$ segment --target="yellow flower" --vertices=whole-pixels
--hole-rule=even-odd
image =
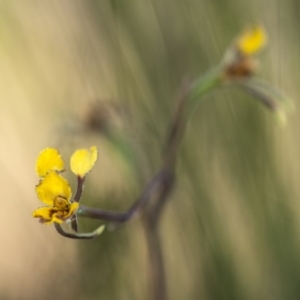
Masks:
[[[39,183],[36,187],[37,196],[41,201],[47,205],[47,206],[36,209],[33,213],[33,217],[40,218],[40,223],[50,224],[54,222],[58,223],[62,223],[66,221],[75,214],[80,204],[71,200],[72,193],[71,188],[67,180],[60,174],[64,169],[64,163],[57,149],[47,148],[40,153],[36,162],[36,173],[41,178]],[[96,147],[91,147],[91,151],[84,149],[78,150],[72,155],[71,162],[71,167],[74,173],[82,178],[91,170],[97,160],[98,152]]]
[[[64,178],[54,170],[50,170],[40,182],[36,188],[36,192],[39,199],[43,202],[49,206],[40,208],[34,211],[33,216],[39,218],[42,223],[51,223],[53,222],[62,223],[68,219],[75,213],[79,206],[78,202],[71,203],[70,201],[72,193],[69,184],[65,178]]]
[[[249,56],[254,54],[260,50],[265,46],[267,40],[267,36],[265,31],[263,27],[259,26],[256,25],[251,28],[248,29],[237,39],[236,44],[238,49],[241,53],[241,54]]]

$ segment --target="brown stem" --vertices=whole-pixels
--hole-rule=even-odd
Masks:
[[[150,299],[159,300],[167,300],[168,298],[165,272],[164,261],[161,244],[161,241],[158,230],[159,231],[157,226],[153,226],[146,216],[145,218],[144,228],[147,245],[148,256],[149,278],[149,289],[151,294]]]
[[[85,177],[81,178],[80,176],[77,176],[77,190],[75,195],[73,199],[74,202],[79,202],[82,194],[84,185]],[[78,232],[78,219],[76,214],[72,216],[71,221],[71,227],[74,232]]]
[[[177,98],[177,104],[174,115],[171,122],[167,138],[163,155],[164,157],[164,165],[174,169],[175,168],[177,155],[182,138],[185,130],[186,122],[185,109],[186,109],[185,105],[189,95],[191,86],[191,82],[189,80],[185,80],[182,85],[179,91]]]
[[[81,178],[80,176],[77,176],[77,190],[73,200],[75,202],[79,202],[80,199],[82,194],[84,185],[85,177]]]
[[[160,192],[157,197],[150,203],[151,205],[145,215],[144,220],[144,227],[147,244],[149,261],[150,277],[150,289],[153,300],[167,300],[168,297],[164,261],[160,235],[158,226],[163,209],[174,186],[175,178],[175,171],[177,155],[186,124],[185,115],[185,105],[189,92],[190,84],[186,80],[185,82],[180,90],[178,97],[178,101],[175,113],[171,123],[164,154],[164,169],[166,174],[161,186]]]
[[[126,222],[139,215],[142,210],[145,206],[150,201],[163,185],[168,176],[168,170],[162,168],[152,179],[147,185],[142,193],[129,209],[124,212],[108,211],[89,207],[81,205],[79,209],[78,216],[84,217],[103,220],[108,221],[115,223],[122,223]]]
[[[166,181],[165,181],[160,193],[155,202],[153,202],[151,207],[146,213],[144,219],[144,227],[145,235],[147,243],[148,255],[149,268],[150,278],[150,288],[152,299],[157,300],[167,300],[168,298],[165,270],[164,261],[159,231],[159,227],[158,227],[161,214],[163,208],[173,187],[174,181],[174,172],[170,171]]]

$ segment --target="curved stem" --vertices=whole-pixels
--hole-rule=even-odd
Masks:
[[[129,209],[124,212],[119,212],[102,210],[81,205],[79,208],[77,215],[83,217],[108,221],[115,223],[122,223],[126,222],[139,215],[141,211],[144,207],[153,197],[161,187],[168,178],[168,171],[164,168],[157,173],[147,185],[142,193],[138,198],[131,206]]]
[[[215,89],[223,84],[223,71],[221,67],[217,66],[211,70],[206,73],[198,79],[193,82],[188,93],[187,98],[186,119],[190,119],[192,116],[197,110],[199,106],[202,102],[200,100],[201,97],[214,89]]]
[[[103,231],[105,227],[106,226],[102,225],[92,232],[88,233],[72,233],[64,231],[60,224],[56,223],[54,223],[55,228],[58,233],[65,237],[75,239],[91,239],[96,237],[100,235]]]
[[[144,227],[147,244],[149,259],[150,277],[152,296],[154,300],[168,300],[164,263],[161,241],[159,233],[159,222],[163,209],[174,186],[176,163],[179,149],[185,130],[186,125],[199,104],[199,97],[217,87],[221,83],[219,68],[208,73],[192,84],[186,81],[182,86],[179,92],[175,113],[171,122],[165,147],[163,157],[163,164],[160,170],[147,185],[139,197],[127,211],[123,212],[116,212],[103,210],[81,206],[78,211],[78,216],[104,220],[115,223],[124,223],[139,215],[146,205],[150,205],[147,210],[144,219]]]

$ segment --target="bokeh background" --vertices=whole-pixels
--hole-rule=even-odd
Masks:
[[[30,215],[40,204],[33,190],[38,181],[34,171],[35,160],[40,150],[49,146],[59,148],[66,161],[75,149],[96,144],[100,151],[99,161],[87,180],[83,202],[90,206],[123,211],[130,205],[161,164],[161,152],[179,85],[185,76],[195,78],[218,63],[226,48],[244,27],[253,23],[263,23],[269,34],[269,45],[260,56],[261,61],[260,76],[286,91],[295,102],[296,111],[288,116],[287,127],[279,126],[272,114],[255,99],[236,90],[229,89],[216,92],[203,103],[190,123],[180,152],[177,185],[162,216],[161,233],[170,299],[240,300],[269,299],[300,299],[300,172],[299,113],[297,108],[300,75],[299,4],[297,0],[228,0],[175,0],[171,1],[151,0],[56,0],[16,1],[0,0],[0,131],[1,201],[0,299],[8,300],[63,299],[105,299],[116,300],[149,299],[147,249],[141,220],[137,219],[117,230],[104,232],[98,239],[87,241],[70,240],[58,235],[52,226],[42,226]],[[136,165],[132,165],[106,137],[104,128],[107,122],[118,129],[132,147]],[[87,122],[90,111],[99,113],[103,121],[96,129]],[[92,230],[101,223],[81,220],[82,231]],[[67,170],[66,174],[75,189],[74,177]]]

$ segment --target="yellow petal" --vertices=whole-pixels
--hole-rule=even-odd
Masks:
[[[237,46],[241,53],[245,55],[251,55],[262,49],[265,45],[267,40],[267,36],[265,31],[263,27],[259,26],[253,26],[253,27],[247,30],[238,38],[237,42]]]
[[[70,164],[71,169],[73,173],[82,178],[85,177],[86,174],[91,171],[97,160],[98,156],[98,152],[97,148],[94,146],[89,149],[91,150],[85,149],[79,149],[75,151],[71,157]]]
[[[52,207],[42,207],[37,209],[33,212],[32,216],[36,218],[40,218],[40,222],[44,224],[50,224],[53,222],[52,217],[53,219],[53,214],[58,210]]]
[[[62,223],[69,219],[77,210],[79,206],[79,203],[75,202],[70,205],[70,206],[68,211],[62,211],[57,208],[53,207],[42,207],[35,210],[32,215],[36,218],[40,218],[40,222],[44,224],[50,224],[54,222],[58,223]]]
[[[57,149],[51,148],[47,148],[43,150],[42,150],[39,155],[36,162],[36,172],[39,177],[44,177],[47,173],[50,170],[54,170],[60,172],[64,170],[64,162],[59,153]]]
[[[36,187],[36,192],[39,199],[46,204],[53,206],[54,204],[55,199],[59,197],[66,199],[68,203],[69,202],[71,197],[71,189],[69,185],[68,181],[55,171],[49,171]]]

